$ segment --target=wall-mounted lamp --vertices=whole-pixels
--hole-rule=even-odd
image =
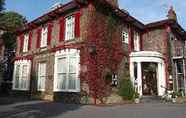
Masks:
[[[89,46],[88,50],[90,55],[93,56],[97,55],[96,46],[94,45],[90,45],[92,46]]]

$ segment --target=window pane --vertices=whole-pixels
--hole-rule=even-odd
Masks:
[[[66,29],[65,27],[66,31],[65,36],[65,40],[69,40],[74,38],[74,31],[75,25],[74,27],[75,22],[75,18],[72,16],[70,16],[66,18]]]
[[[48,32],[48,28],[46,26],[42,28],[41,42],[41,47],[46,47],[47,46],[47,42]]]
[[[66,57],[62,57],[64,58],[59,58],[58,61],[57,67],[58,73],[66,73],[67,72],[67,68]]]
[[[76,70],[77,63],[76,59],[77,61],[76,57],[70,57],[69,64],[69,73],[76,73]]]
[[[24,41],[23,52],[27,52],[28,50],[28,45],[29,35],[27,34],[25,35],[24,36]]]
[[[15,88],[19,88],[19,77],[20,65],[18,65],[16,66],[15,79]]]
[[[27,65],[23,65],[22,75],[23,77],[27,77],[28,76],[27,71],[28,73],[28,66]]]
[[[69,74],[69,82],[68,89],[76,89],[76,74]]]
[[[67,85],[67,81],[66,74],[58,74],[58,77],[56,85],[57,83],[57,89],[59,89],[63,90],[67,88],[66,85]]]
[[[129,39],[128,35],[128,31],[123,31],[122,34],[122,42],[128,44],[128,37]]]
[[[46,63],[40,63],[39,66],[38,80],[38,89],[40,90],[44,90],[45,89],[45,85],[46,73]]]

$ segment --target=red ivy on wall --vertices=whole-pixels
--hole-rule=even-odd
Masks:
[[[95,9],[94,10],[91,4],[89,18],[90,18],[89,22],[88,33],[88,37],[86,41],[86,48],[81,49],[81,65],[86,65],[87,67],[87,72],[83,73],[81,73],[80,77],[82,80],[80,81],[85,81],[89,86],[89,95],[94,98],[95,105],[98,98],[102,103],[104,97],[109,95],[110,86],[105,82],[104,78],[107,70],[114,73],[117,72],[118,67],[121,62],[123,58],[123,52],[121,40],[120,35],[118,35],[118,31],[117,30],[113,32],[109,32],[109,27],[108,18],[105,16],[99,13],[94,11]],[[91,47],[91,46],[95,46],[96,50],[96,54],[95,55],[91,55],[89,51]],[[108,36],[109,33],[112,33],[111,37],[110,35]],[[99,16],[99,20],[97,19]]]

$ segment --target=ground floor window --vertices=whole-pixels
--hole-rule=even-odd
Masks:
[[[56,91],[79,92],[80,90],[79,70],[79,50],[75,49],[67,49],[56,53],[55,62],[55,73],[54,90]]]
[[[45,87],[46,73],[46,63],[39,63],[38,68],[38,76],[37,87],[38,91],[45,91]]]
[[[29,90],[30,76],[30,65],[31,67],[30,61],[26,61],[27,60],[23,61],[17,61],[15,62],[14,73],[13,88],[15,90]]]

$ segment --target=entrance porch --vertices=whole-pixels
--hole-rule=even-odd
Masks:
[[[155,95],[162,96],[165,94],[166,88],[165,68],[165,66],[162,53],[150,51],[141,51],[139,52],[132,52],[130,55],[130,72],[131,80],[133,84],[137,90],[140,95],[140,96],[147,95]]]

